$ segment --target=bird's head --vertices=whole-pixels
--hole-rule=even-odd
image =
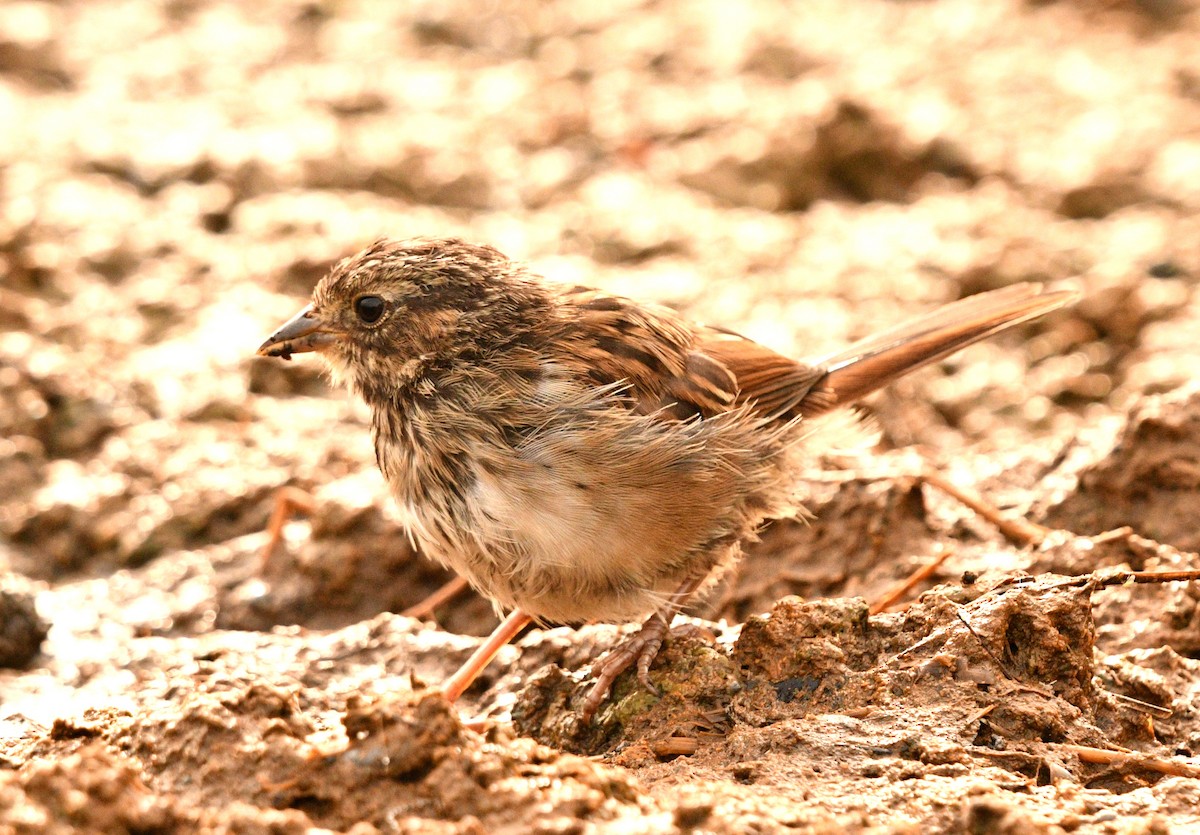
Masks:
[[[519,331],[523,314],[537,307],[540,293],[537,283],[519,266],[491,247],[471,244],[455,239],[419,239],[399,241],[383,239],[339,263],[316,285],[310,303],[259,346],[258,355],[288,359],[297,352],[319,352],[328,363],[335,377],[363,390],[367,381],[410,379],[427,367],[483,351],[502,334]]]

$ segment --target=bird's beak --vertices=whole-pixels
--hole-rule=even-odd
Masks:
[[[273,333],[257,350],[258,356],[277,357],[287,360],[295,353],[318,351],[341,338],[343,334],[325,323],[314,313],[311,303]]]

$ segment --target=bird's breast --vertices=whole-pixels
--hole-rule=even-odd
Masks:
[[[544,396],[540,405],[494,409],[486,399],[468,410],[452,400],[429,399],[376,419],[376,451],[380,465],[412,533],[424,552],[466,576],[476,587],[505,606],[518,606],[531,614],[555,621],[637,617],[691,576],[702,576],[727,556],[731,546],[783,502],[779,475],[781,443],[745,415],[733,414],[702,421],[671,421],[589,403],[565,407]]]

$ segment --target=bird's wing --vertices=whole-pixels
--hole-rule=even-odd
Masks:
[[[632,408],[639,413],[660,415],[665,419],[684,419],[695,416],[709,416],[728,411],[736,402],[738,392],[737,379],[720,361],[710,358],[704,351],[696,349],[696,330],[669,309],[638,303],[588,288],[578,287],[565,291],[562,296],[567,338],[570,342],[572,357],[579,362],[578,372],[597,385],[621,384]]]
[[[564,292],[563,299],[569,312],[571,337],[592,381],[601,384],[626,383],[636,411],[672,419],[715,416],[745,404],[764,417],[792,416],[823,373],[821,369],[792,360],[728,330],[691,325],[668,308],[638,303],[588,288],[578,287]]]
[[[661,414],[668,418],[708,417],[745,405],[763,417],[785,419],[817,415],[857,401],[895,379],[987,337],[1075,301],[1079,295],[1070,291],[1046,291],[1036,283],[1023,283],[959,300],[873,335],[835,353],[807,361],[795,361],[735,333],[723,329],[690,325],[671,311],[580,288],[568,292],[567,300],[574,307],[580,351],[597,383],[627,382],[638,411]]]
[[[793,360],[740,335],[723,329],[706,328],[698,332],[693,352],[726,369],[736,383],[735,405],[747,404],[764,417],[790,418],[800,414],[799,408],[805,403],[826,373],[823,367]]]

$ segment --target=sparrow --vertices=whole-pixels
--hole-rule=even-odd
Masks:
[[[302,351],[319,353],[333,377],[369,405],[376,458],[411,536],[423,552],[456,572],[509,616],[442,688],[455,701],[502,646],[529,623],[644,622],[593,665],[595,681],[580,711],[590,721],[620,674],[635,664],[641,683],[655,693],[648,671],[676,612],[727,572],[765,521],[799,512],[801,472],[828,448],[830,414],[856,402],[899,377],[1010,327],[1070,304],[1077,294],[1023,283],[959,300],[823,357],[795,361],[727,329],[693,323],[671,310],[592,289],[552,284],[492,247],[454,239],[381,240],[340,262],[316,285],[309,304],[262,343],[258,355],[286,359]]]

